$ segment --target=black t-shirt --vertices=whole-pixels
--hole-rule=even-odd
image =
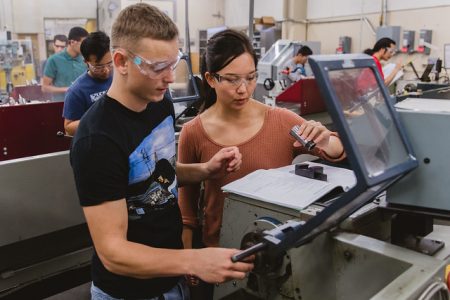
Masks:
[[[167,99],[149,104],[145,110],[139,113],[129,110],[117,101],[105,95],[104,97],[97,101],[83,117],[73,141],[71,152],[71,161],[81,206],[97,205],[105,201],[114,201],[126,198],[128,213],[128,226],[127,239],[131,241],[159,248],[182,249],[181,235],[182,229],[181,216],[177,201],[177,182],[175,172],[176,151],[174,129],[174,111],[172,103]],[[150,298],[161,294],[173,287],[180,278],[170,277],[143,280],[114,274],[105,269],[96,252],[92,261],[92,273],[94,284],[107,293],[118,298]]]

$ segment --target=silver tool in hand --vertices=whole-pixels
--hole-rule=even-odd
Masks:
[[[300,127],[299,125],[294,125],[290,131],[290,134],[298,141],[309,151],[311,151],[317,145],[312,141],[307,141],[301,137],[298,133],[299,129],[300,131]]]

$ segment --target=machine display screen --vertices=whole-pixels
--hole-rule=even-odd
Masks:
[[[365,68],[355,68],[334,70],[330,70],[328,74],[332,89],[339,102],[347,125],[363,163],[367,176],[370,178],[378,177],[391,168],[406,162],[411,158],[393,118],[392,114],[387,105],[386,100],[376,79],[374,72],[372,68],[367,67]]]

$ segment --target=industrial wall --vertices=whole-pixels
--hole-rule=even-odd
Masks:
[[[249,10],[250,0],[223,0],[225,5],[225,25],[231,27],[248,26],[249,22]],[[275,18],[275,20],[283,20],[284,8],[287,2],[286,0],[254,0],[254,17],[271,16]],[[299,0],[300,2],[305,0]]]
[[[442,49],[444,44],[450,42],[450,17],[450,0],[342,0],[338,1],[320,0],[254,0],[254,17],[272,16],[283,25],[283,38],[299,40],[314,40],[321,41],[322,53],[335,53],[339,36],[346,35],[352,38],[352,52],[360,52],[376,43],[373,29],[379,26],[383,4],[386,3],[387,10],[384,22],[388,25],[400,25],[403,29],[416,30],[416,46],[420,29],[429,29],[433,31],[432,44],[439,48],[431,50],[431,57],[443,57]],[[99,17],[104,17],[105,23],[100,23],[100,28],[108,32],[114,18],[120,9],[108,11],[109,4],[115,2],[119,7],[125,2],[133,2],[133,0],[79,0],[75,1],[49,0],[0,0],[0,27],[6,27],[22,37],[28,34],[37,34],[39,52],[38,59],[45,58],[45,44],[43,20],[47,18],[84,18],[97,19],[97,4],[104,8],[104,12],[99,12]],[[223,25],[231,27],[246,27],[249,22],[249,0],[189,0],[190,35],[192,52],[198,52],[198,30]],[[147,0],[151,3],[174,7],[175,20],[180,30],[181,42],[185,41],[185,1],[177,0]],[[425,55],[412,55],[422,62],[427,59]]]
[[[425,1],[421,0],[344,0],[338,1],[316,0],[308,0],[308,19],[314,20],[315,19],[355,15],[363,13],[375,13],[380,12],[382,7],[387,7],[388,11],[415,9],[444,6],[450,4],[450,0],[429,0]]]
[[[193,51],[197,51],[198,30],[223,25],[225,17],[223,0],[190,0],[188,9],[190,32],[190,38]],[[186,9],[185,5],[185,1],[175,0],[142,0],[143,2],[156,6],[167,13],[175,22],[179,29],[181,45],[185,45],[185,13]],[[99,24],[101,29],[108,33],[109,33],[113,22],[121,7],[122,8],[135,3],[142,2],[139,0],[103,0],[99,6],[104,10],[108,10],[112,3],[114,7],[120,7],[109,14],[101,13],[101,18]]]
[[[13,27],[13,31],[17,33],[22,33],[43,32],[43,18],[81,18],[96,19],[96,1],[90,0],[65,1],[45,0],[35,0],[31,1],[27,0],[12,0],[13,10],[13,18],[14,22]]]
[[[376,42],[376,38],[368,23],[361,19],[365,17],[375,28],[379,26],[381,14],[381,5],[376,10],[368,8],[361,13],[352,15],[347,15],[339,14],[331,8],[329,10],[329,17],[325,19],[323,10],[319,15],[319,5],[322,0],[316,0],[312,1],[308,1],[308,23],[306,34],[309,40],[322,40],[322,51],[325,53],[334,53],[337,46],[339,36],[346,35],[352,37],[352,52],[359,52],[371,46]],[[430,2],[439,2],[437,1],[421,1],[430,7],[418,7],[412,8],[411,4],[400,7],[398,5],[391,9],[389,5],[392,1],[388,1],[388,9],[385,22],[388,25],[397,26],[401,26],[403,30],[416,30],[416,36],[415,45],[417,45],[419,33],[419,29],[429,29],[433,31],[432,44],[442,48],[444,44],[450,42],[450,32],[445,28],[450,28],[450,19],[448,18],[450,11],[450,1],[439,1],[448,5],[441,5],[435,4],[434,8]],[[348,2],[360,2],[359,8],[364,1],[346,1]],[[345,1],[339,1],[344,7]],[[357,4],[349,8],[358,8]],[[382,1],[372,1],[380,3]]]
[[[450,6],[445,7],[431,8],[423,8],[415,10],[396,11],[387,13],[387,24],[392,25],[401,26],[403,30],[416,30],[415,46],[417,47],[420,29],[428,29],[432,30],[432,43],[438,49],[431,49],[430,55],[418,54],[407,55],[403,54],[397,55],[396,59],[401,60],[405,63],[411,60],[421,69],[426,64],[428,57],[440,58],[443,59],[443,45],[450,42],[450,31],[445,29],[450,27],[450,20],[448,17],[450,14]],[[352,21],[317,24],[309,24],[307,32],[309,40],[322,40],[322,53],[334,53],[338,43],[339,36],[344,35],[349,35],[352,39],[352,52],[361,52],[366,48],[371,48],[376,41],[376,37],[370,29],[366,22],[358,20]],[[371,14],[366,16],[371,23],[377,26],[379,19],[379,14]]]
[[[87,19],[96,20],[96,13],[97,1],[91,0],[63,1],[47,0],[0,0],[0,22],[1,28],[9,30],[14,33],[14,38],[27,38],[33,40],[34,58],[37,62],[46,58],[46,51],[44,25],[44,19]]]

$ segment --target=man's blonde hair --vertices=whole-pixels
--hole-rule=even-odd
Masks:
[[[114,48],[127,46],[132,48],[143,38],[149,38],[159,40],[169,41],[172,40],[178,36],[178,30],[174,22],[164,13],[157,8],[151,5],[143,3],[139,3],[127,7],[120,12],[112,27],[111,37],[112,47]]]

